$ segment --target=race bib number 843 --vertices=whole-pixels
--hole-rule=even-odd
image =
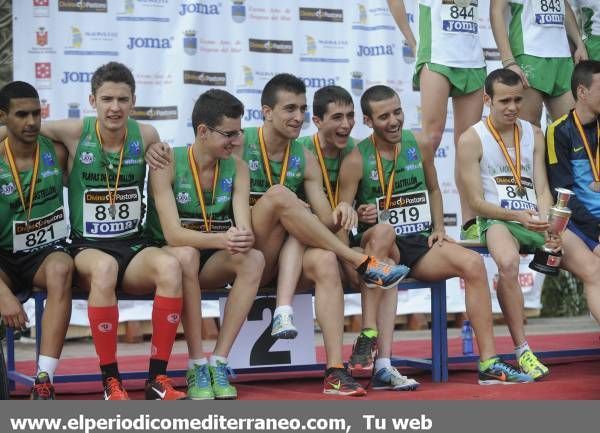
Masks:
[[[89,189],[84,192],[83,203],[83,234],[88,237],[103,238],[117,237],[128,234],[137,232],[141,217],[141,196],[138,186],[119,188],[114,205],[115,207],[115,212],[111,214],[110,207],[109,191],[105,189]]]
[[[533,0],[535,24],[547,27],[563,27],[565,14],[564,0]]]

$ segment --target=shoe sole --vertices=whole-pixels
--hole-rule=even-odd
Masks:
[[[280,332],[276,334],[272,333],[271,336],[275,338],[282,339],[295,339],[299,333],[295,330],[286,330]]]
[[[387,386],[371,386],[370,388],[374,390],[382,390],[403,391],[412,391],[416,390],[419,386],[419,384],[415,385],[413,385],[396,387],[385,385]]]
[[[330,395],[335,395],[346,396],[357,397],[366,396],[367,392],[363,389],[364,390],[358,390],[346,392],[341,391],[332,389],[325,389],[327,390],[323,390],[323,394]]]
[[[546,377],[550,374],[550,373],[549,369],[546,373],[542,373],[542,374],[536,377],[534,377],[525,372],[525,374],[529,375],[534,381],[538,381]]]
[[[489,380],[478,380],[479,385],[487,386],[490,385],[513,385],[524,384],[533,383],[531,382],[509,382],[491,379]]]
[[[237,395],[232,395],[228,396],[215,396],[215,400],[235,400],[237,399]]]
[[[213,397],[192,397],[188,396],[188,399],[196,401],[209,400],[213,400],[215,399],[214,395]]]
[[[406,278],[408,274],[406,274],[397,280],[387,285],[383,286],[377,284],[371,283],[365,283],[366,288],[380,288],[384,290],[389,290],[387,289],[395,288],[402,280]]]
[[[348,367],[348,370],[351,376],[355,378],[368,378],[372,377],[373,373],[373,365],[369,366],[371,367]]]

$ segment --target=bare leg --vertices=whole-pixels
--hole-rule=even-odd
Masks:
[[[574,107],[575,103],[574,99],[572,95],[571,91],[567,91],[567,92],[559,96],[551,98],[544,98],[544,102],[548,110],[553,121],[566,114]]]
[[[439,147],[445,127],[447,114],[447,106],[451,88],[449,81],[444,75],[431,71],[425,66],[421,69],[420,76],[420,85],[423,133],[428,143],[434,151]]]
[[[302,270],[302,258],[306,247],[299,242],[294,237],[289,236],[285,242],[280,252],[279,259],[279,269],[277,281],[277,307],[284,306],[288,306],[292,304],[292,300],[298,284]]]
[[[528,121],[539,127],[541,119],[542,114],[543,102],[543,97],[541,93],[537,90],[532,88],[526,88],[523,93],[523,98],[521,108],[519,115],[521,119]]]

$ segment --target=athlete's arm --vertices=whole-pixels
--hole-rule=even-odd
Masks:
[[[200,249],[226,249],[226,234],[220,233],[206,233],[188,229],[181,226],[175,198],[172,189],[173,174],[174,168],[170,166],[151,171],[149,175],[149,194],[152,194],[159,217],[161,226],[165,239],[170,246],[191,246]]]
[[[566,120],[558,125],[554,124],[547,128],[546,141],[547,152],[546,156],[548,177],[552,194],[555,197],[554,188],[565,188],[573,191],[575,184],[570,153],[573,146],[573,140],[566,131],[565,122],[571,122],[570,120]],[[594,216],[579,199],[576,195],[572,195],[569,201],[568,206],[572,213],[571,220],[589,237],[593,239],[598,239],[600,235],[600,219]],[[581,145],[581,140],[576,141],[577,145]]]
[[[69,155],[67,150],[63,143],[54,142],[54,147],[58,162],[63,174],[63,185],[68,186],[68,159]]]
[[[429,196],[431,216],[432,220],[432,234],[429,236],[428,243],[430,247],[435,243],[440,245],[445,241],[454,241],[446,235],[444,224],[443,207],[443,200],[438,181],[436,169],[434,163],[434,154],[433,149],[429,146],[421,133],[414,133],[421,154],[424,174]]]
[[[568,37],[572,44],[575,46],[575,50],[573,54],[573,59],[576,64],[583,60],[587,60],[588,56],[586,48],[584,43],[583,43],[575,15],[567,0],[564,3],[566,8],[565,15],[565,29]]]
[[[146,153],[152,144],[160,142],[160,138],[158,132],[153,126],[148,124],[138,123],[142,137],[143,141],[143,145],[144,153]]]
[[[388,6],[391,13],[398,27],[401,32],[412,50],[413,54],[417,55],[416,54],[417,43],[409,23],[404,2],[404,0],[387,0]]]
[[[65,119],[56,121],[42,122],[41,127],[40,134],[54,141],[63,143],[66,149],[71,155],[75,155],[76,148],[80,138],[83,126],[82,120],[78,119]],[[6,126],[0,126],[0,141],[7,137],[7,130]]]
[[[248,167],[246,163],[236,156],[230,156],[236,160],[236,174],[233,187],[232,202],[233,213],[236,225],[229,239],[229,244],[228,249],[232,253],[240,252],[242,253],[247,251],[253,247],[255,241],[252,229],[251,220],[251,215],[249,203],[250,184]]]
[[[338,176],[339,190],[339,200],[348,203],[354,203],[359,185],[362,178],[363,166],[362,156],[357,146],[343,159]],[[348,244],[348,236],[346,232],[340,231],[338,236]],[[362,221],[368,223],[375,224],[377,221],[375,216],[375,221]]]
[[[498,48],[503,66],[516,72],[520,77],[523,83],[524,87],[529,87],[528,81],[524,73],[515,61],[510,45],[508,34],[507,25],[505,22],[505,14],[509,5],[509,0],[491,0],[490,7],[490,19],[493,35]]]

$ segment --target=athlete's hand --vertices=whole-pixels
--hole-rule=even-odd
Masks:
[[[526,88],[530,87],[529,83],[525,74],[519,65],[515,63],[516,64],[511,65],[507,68],[517,73],[521,79],[521,80],[523,84],[524,88]]]
[[[518,211],[517,218],[516,220],[522,224],[526,228],[533,231],[540,232],[545,232],[549,227],[549,222],[540,220],[538,212],[531,210],[525,210],[521,211]]]
[[[154,170],[161,169],[170,164],[171,160],[171,150],[170,146],[166,143],[162,142],[157,142],[150,145],[145,154],[145,160],[149,167]]]
[[[11,328],[21,330],[27,328],[28,318],[24,310],[22,305],[12,292],[2,293],[0,297],[0,314],[5,325]]]
[[[442,246],[444,242],[455,242],[455,240],[446,234],[445,229],[441,228],[443,229],[438,229],[434,230],[428,238],[428,245],[431,249],[434,245]]]
[[[373,224],[377,223],[377,212],[375,204],[361,204],[357,210],[358,217],[358,221],[364,223],[369,224]]]
[[[227,239],[227,243],[226,250],[231,254],[244,253],[251,249],[254,243],[254,236],[252,231],[242,227],[231,227],[226,233]]]
[[[587,60],[588,60],[588,54],[585,45],[582,44],[576,48],[573,54],[573,59],[575,64],[577,64],[582,61]]]
[[[349,204],[345,202],[340,202],[333,211],[332,215],[334,226],[339,227],[345,230],[350,230],[356,227],[358,222],[358,217],[356,212],[353,207]]]

